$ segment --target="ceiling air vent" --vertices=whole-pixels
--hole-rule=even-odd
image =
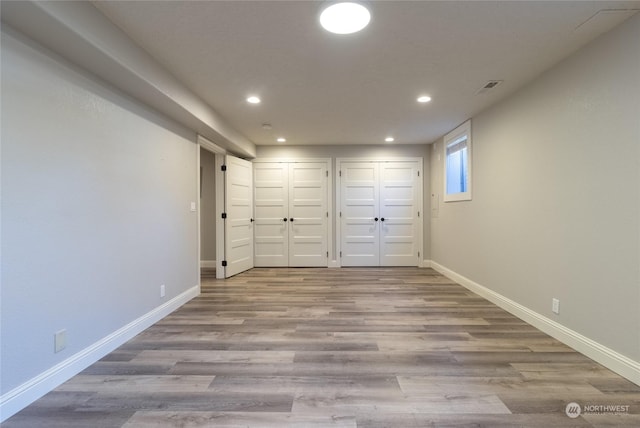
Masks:
[[[482,94],[487,92],[493,89],[497,86],[503,82],[503,80],[491,80],[486,83],[483,87],[476,92],[476,94]]]

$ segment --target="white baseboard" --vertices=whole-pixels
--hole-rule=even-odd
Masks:
[[[201,260],[200,264],[201,268],[216,268],[216,260]]]
[[[86,348],[12,390],[0,396],[0,423],[69,379],[100,359],[175,310],[190,300],[199,295],[201,286],[196,285],[181,294]]]
[[[498,306],[576,350],[636,384],[640,385],[640,362],[635,361],[609,348],[538,313],[479,284],[431,260],[430,266],[437,271],[468,289],[485,298]]]
[[[339,260],[333,260],[328,263],[328,268],[340,268],[342,267]],[[431,267],[431,261],[429,260],[423,260],[422,263],[417,266],[418,267],[423,268],[427,268]]]

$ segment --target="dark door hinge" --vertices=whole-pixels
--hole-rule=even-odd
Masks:
[[[227,261],[225,260],[226,261],[222,261],[222,266],[225,267],[227,266]]]
[[[226,165],[222,165],[221,167],[221,171],[225,172],[227,170],[227,166]]]

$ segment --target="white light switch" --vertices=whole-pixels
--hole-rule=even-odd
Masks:
[[[196,202],[191,202],[190,206],[190,210],[191,212],[195,212],[196,210]]]
[[[66,333],[66,329],[62,329],[54,333],[54,352],[57,353],[61,351],[66,348],[67,342]]]

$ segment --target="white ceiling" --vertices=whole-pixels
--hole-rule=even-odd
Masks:
[[[396,144],[422,144],[432,142],[465,120],[513,92],[594,38],[617,25],[640,9],[640,1],[527,1],[509,2],[447,1],[377,1],[368,3],[372,16],[371,24],[362,32],[351,35],[334,35],[322,30],[317,20],[322,2],[312,1],[98,1],[93,4],[168,70],[210,105],[236,129],[258,145],[276,144],[276,137],[285,136],[288,144],[384,144],[385,136],[394,135]],[[487,81],[494,79],[504,80],[503,84],[484,94],[476,93]],[[250,94],[257,94],[264,100],[258,105],[249,105],[244,99]],[[432,95],[433,102],[421,105],[414,100],[422,93]],[[272,123],[272,130],[263,130],[262,123]]]

